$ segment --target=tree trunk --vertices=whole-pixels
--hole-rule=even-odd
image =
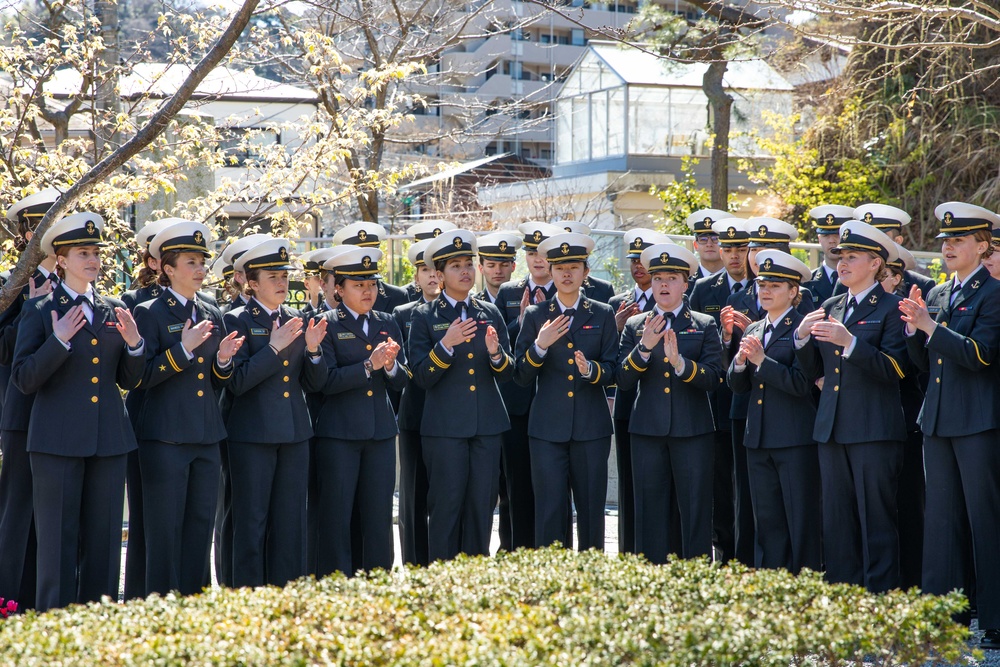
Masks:
[[[728,210],[729,185],[728,180],[729,156],[729,141],[731,114],[733,99],[723,88],[723,79],[728,63],[720,53],[715,53],[716,59],[711,62],[703,78],[703,90],[710,102],[713,118],[713,144],[711,158],[711,207],[722,210]]]

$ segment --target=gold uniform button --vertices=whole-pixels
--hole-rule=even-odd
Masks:
[[[289,382],[290,380],[289,376],[284,376],[283,379],[284,382]]]
[[[97,338],[91,340],[91,342],[92,346],[96,346],[98,343]]]
[[[99,382],[99,378],[95,376],[96,377],[92,377],[92,383],[96,384]]]
[[[569,359],[568,362],[569,365],[573,365],[575,363],[574,359]]]
[[[469,369],[469,373],[470,375],[474,375],[475,374],[475,370],[473,369]]]
[[[670,376],[669,372],[665,372],[664,375],[665,378],[669,378]]]
[[[282,365],[287,367],[289,365],[289,361],[288,360],[284,360]]]
[[[669,363],[669,361],[667,357],[664,357],[663,360],[664,363]]]
[[[759,399],[757,402],[758,405],[762,405],[762,400]]]
[[[474,354],[472,353],[468,353],[468,355],[467,355],[469,359],[473,359],[474,358]]]
[[[574,349],[574,347],[573,343],[568,343],[568,349]]]
[[[204,357],[200,357],[200,355],[197,360],[199,364],[204,363]]]
[[[840,369],[839,368],[835,368],[835,373],[838,374],[840,373]]]
[[[943,363],[942,359],[939,358],[937,361],[938,365],[941,365]]]
[[[198,390],[197,395],[199,397],[203,397],[204,393],[203,390]]]
[[[941,380],[940,378],[936,378],[936,383],[940,384]]]
[[[572,398],[574,394],[573,393],[572,391],[571,391],[567,393],[567,396],[570,398]]]
[[[947,328],[947,322],[943,322],[942,321],[941,326]]]
[[[199,380],[203,380],[205,376],[204,377],[204,373],[199,373],[197,377],[198,377]]]
[[[840,354],[841,354],[839,350],[835,350],[835,356],[840,356]]]
[[[99,359],[98,357],[94,357],[92,360],[92,362],[95,366],[96,365],[99,363]]]
[[[664,389],[664,393],[667,394],[669,394],[671,390],[668,386],[667,388]]]
[[[372,347],[369,343],[367,346],[366,344],[366,350],[370,351],[371,349],[372,351]]]
[[[760,384],[759,387],[760,389],[764,389],[764,385],[762,384]]]
[[[469,388],[472,392],[476,391],[476,387],[477,386],[473,385]]]
[[[835,385],[834,388],[834,390],[835,392],[839,392],[839,385]]]
[[[290,395],[289,392],[284,392],[283,396],[286,398],[289,398]]]
[[[92,396],[91,400],[93,404],[94,403],[97,403],[99,399],[98,398],[97,396]]]
[[[370,397],[373,396],[373,392],[372,390],[368,390],[366,395]],[[288,396],[287,392],[285,393],[286,397]]]
[[[574,380],[574,376],[572,375],[568,375],[567,377],[569,381],[573,381]]]

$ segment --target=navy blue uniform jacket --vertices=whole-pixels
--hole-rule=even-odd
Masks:
[[[528,436],[552,442],[585,441],[611,436],[613,426],[604,387],[614,383],[614,368],[617,357],[618,334],[611,306],[582,296],[568,332],[548,348],[544,357],[540,358],[533,347],[539,330],[548,321],[560,317],[561,311],[555,298],[529,307],[525,312],[515,350],[516,364],[515,381],[522,386],[537,385],[529,416]],[[581,378],[573,356],[579,350],[594,365],[590,379]]]
[[[408,344],[415,382],[426,390],[426,398],[419,430],[422,436],[457,438],[471,438],[478,435],[497,435],[510,429],[510,423],[499,386],[513,378],[514,368],[505,322],[496,306],[479,299],[471,298],[468,316],[477,320],[476,336],[455,346],[450,355],[440,343],[450,325],[460,315],[442,294],[432,302],[419,305],[412,313]],[[495,367],[490,361],[485,339],[488,326],[496,328],[504,359]]]
[[[24,394],[35,394],[28,431],[28,451],[72,457],[109,456],[124,454],[136,448],[135,437],[127,416],[119,387],[128,390],[138,386],[142,378],[145,357],[129,355],[124,341],[115,327],[117,319],[113,308],[124,307],[123,302],[95,294],[93,322],[86,324],[71,338],[69,351],[52,333],[52,311],[62,318],[74,302],[60,285],[48,296],[26,302],[18,326],[11,381]]]
[[[651,436],[689,437],[711,433],[715,427],[708,393],[719,386],[723,376],[721,338],[712,316],[694,312],[686,305],[670,325],[677,333],[679,354],[687,361],[680,377],[663,354],[662,340],[653,349],[646,362],[637,350],[649,313],[637,314],[628,320],[622,334],[616,374],[619,387],[627,391],[638,386],[638,392],[630,418],[629,433]]]
[[[394,437],[398,432],[395,416],[388,395],[388,389],[402,391],[411,375],[407,367],[405,350],[401,348],[396,358],[397,370],[390,378],[383,369],[374,370],[369,378],[363,365],[377,346],[391,338],[402,346],[402,336],[390,314],[373,310],[369,312],[368,333],[364,333],[362,325],[341,305],[337,310],[327,311],[320,316],[328,319],[327,333],[321,346],[329,373],[322,389],[325,396],[315,421],[315,437],[348,440],[384,440]]]

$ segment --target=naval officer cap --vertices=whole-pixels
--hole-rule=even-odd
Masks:
[[[857,207],[854,211],[853,219],[859,220],[882,230],[898,230],[910,223],[911,219],[910,215],[901,209],[883,204],[869,203]]]
[[[588,235],[574,232],[563,232],[549,237],[540,243],[537,250],[540,254],[544,255],[550,264],[555,264],[571,262],[586,262],[595,246],[595,240]]]
[[[874,253],[883,258],[887,263],[893,261],[898,257],[897,244],[881,230],[870,224],[856,220],[844,222],[840,230],[840,240],[837,246],[829,251],[834,255],[839,255],[845,251],[856,250],[866,250]]]
[[[713,225],[717,221],[732,217],[731,213],[717,209],[706,208],[694,212],[688,216],[685,222],[695,235],[708,234],[714,234]]]
[[[731,217],[716,221],[712,226],[712,231],[719,236],[719,243],[726,246],[737,247],[748,245],[750,236],[746,228],[746,219]]]
[[[439,262],[459,257],[471,257],[477,254],[477,239],[471,231],[462,229],[457,229],[444,232],[432,240],[424,251],[424,261],[435,265]]]
[[[184,218],[174,217],[170,217],[154,221],[148,223],[135,233],[135,239],[139,248],[143,250],[148,250],[148,246],[155,235],[164,229],[176,223],[184,221]]]
[[[623,237],[628,259],[639,259],[643,250],[657,243],[666,243],[670,242],[667,235],[648,228],[635,228],[625,232]]]
[[[232,242],[222,251],[221,255],[216,261],[215,266],[221,266],[221,275],[224,280],[231,280],[236,270],[234,265],[236,261],[241,255],[254,246],[273,237],[269,234],[263,233],[255,233],[240,238]],[[214,266],[213,272],[217,271]]]
[[[500,261],[514,261],[516,257],[516,252],[523,244],[523,239],[518,235],[511,232],[494,232],[478,237],[478,253],[481,258]]]
[[[33,228],[61,196],[62,192],[58,188],[50,187],[23,198],[10,206],[4,217],[13,222],[23,221]]]
[[[366,247],[377,247],[380,243],[385,233],[384,228],[380,225],[375,223],[363,221],[359,221],[348,225],[342,228],[335,233],[332,240],[334,245],[348,245]]]
[[[81,212],[64,217],[55,223],[46,231],[41,240],[41,248],[48,255],[54,255],[57,249],[78,246],[106,246],[102,234],[104,226],[104,220],[100,215],[90,212]]]
[[[935,238],[939,239],[970,235],[978,231],[991,231],[1000,225],[1000,216],[993,212],[982,207],[961,202],[947,202],[935,207],[935,215],[940,222],[940,232]]]
[[[901,245],[896,243],[897,259],[886,262],[887,266],[901,273],[907,270],[913,270],[916,266],[916,261],[912,253]]]
[[[587,225],[578,221],[568,220],[558,220],[551,223],[555,226],[560,227],[565,232],[575,233],[587,235],[591,235],[591,228]]]
[[[547,238],[556,234],[564,233],[564,228],[548,223],[536,221],[530,221],[520,224],[517,229],[523,238],[523,247],[527,253],[536,251],[539,244]]]
[[[295,268],[291,260],[291,242],[285,238],[272,238],[255,245],[244,253],[236,260],[235,267],[237,271],[248,271],[258,269],[274,271],[289,271]]]
[[[206,225],[198,222],[187,220],[181,220],[159,231],[151,240],[148,248],[150,255],[159,260],[163,253],[170,251],[182,253],[186,252],[199,253],[208,258],[211,254],[207,248],[210,237],[210,231]]]
[[[797,285],[804,281],[810,280],[812,275],[808,266],[790,254],[778,249],[764,249],[759,252],[756,258],[758,269],[758,274],[756,280],[761,282],[772,281],[790,282]]]
[[[458,228],[455,224],[446,220],[434,219],[422,221],[410,226],[407,230],[407,234],[412,237],[417,241],[421,241],[434,238],[445,231],[450,231]]]
[[[323,247],[300,254],[298,258],[303,270],[306,275],[319,275],[325,261],[334,254],[335,247]]]
[[[748,233],[749,244],[750,248],[763,247],[774,244],[787,244],[798,239],[798,230],[792,225],[779,219],[768,217],[756,217],[745,220],[744,228]]]
[[[643,250],[640,260],[649,273],[670,272],[682,273],[687,278],[698,265],[698,261],[694,254],[686,248],[672,242],[655,244]]]
[[[378,263],[383,255],[381,249],[361,246],[349,246],[349,249],[338,253],[324,262],[324,268],[333,271],[336,276],[358,281],[373,280],[378,279]]]
[[[407,251],[408,260],[412,266],[417,268],[424,265],[424,254],[427,248],[435,237],[431,237],[417,242],[410,245]]]
[[[823,205],[812,208],[808,214],[813,220],[816,232],[821,235],[834,234],[839,234],[840,227],[845,222],[855,218],[855,209],[849,206],[835,205]]]

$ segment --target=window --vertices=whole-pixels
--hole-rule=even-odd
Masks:
[[[532,157],[532,152],[530,148],[522,148],[520,152],[520,156],[525,159],[531,159]]]
[[[492,156],[497,155],[497,147],[495,143],[489,143],[484,150],[485,156]]]
[[[539,39],[540,43],[544,44],[548,44],[552,42],[553,36],[550,34],[546,34],[542,33],[544,34],[540,34]]]
[[[572,29],[571,34],[571,44],[575,46],[584,46],[588,43],[584,35],[584,29]]]
[[[540,158],[543,160],[552,160],[552,150],[547,148],[541,148],[540,151]]]
[[[248,162],[255,162],[262,159],[265,147],[280,144],[280,132],[272,128],[221,128],[222,138],[219,148],[226,156],[226,166],[235,167],[241,167],[246,166]]]

